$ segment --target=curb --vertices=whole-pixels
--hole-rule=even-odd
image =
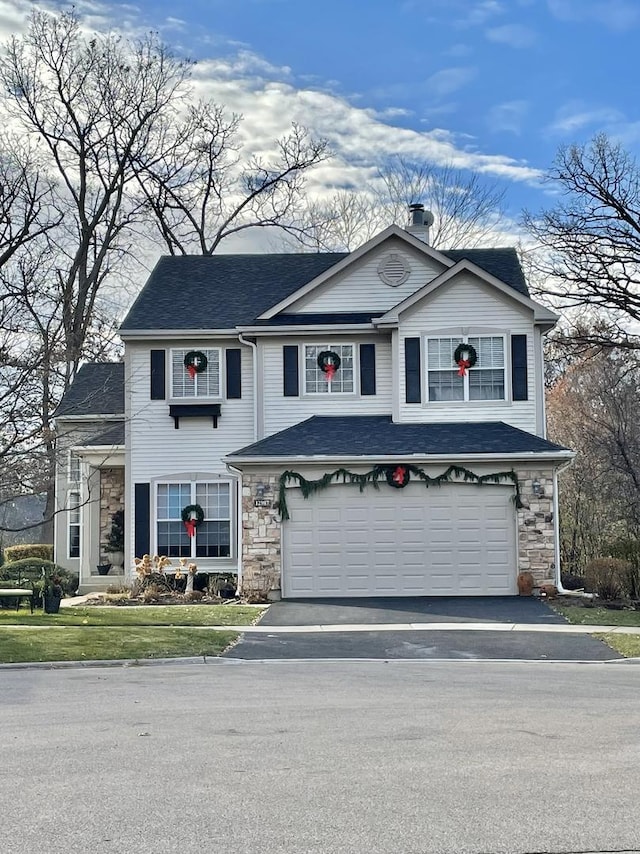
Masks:
[[[52,662],[28,662],[0,664],[0,671],[15,671],[38,670],[42,671],[108,668],[118,668],[127,669],[137,667],[205,665],[231,666],[304,664],[311,665],[326,663],[377,663],[386,665],[421,666],[439,664],[466,666],[471,667],[481,664],[529,664],[534,666],[549,665],[579,665],[583,666],[624,665],[640,665],[640,658],[594,660],[538,659],[450,659],[444,658],[434,659],[335,658],[295,659],[252,659],[212,657],[164,658],[153,659],[72,661]]]
[[[431,632],[497,632],[575,634],[621,634],[640,635],[640,626],[635,626],[560,624],[537,624],[461,622],[452,623],[436,622],[437,623],[374,624],[320,624],[314,625],[272,626],[260,624],[252,625],[182,626],[147,625],[140,628],[186,628],[203,631],[227,631],[245,634],[301,634],[426,631]],[[0,634],[4,628],[54,631],[58,629],[73,629],[89,631],[94,629],[115,628],[126,630],[129,626],[119,626],[115,627],[83,625],[47,625],[31,626],[24,624],[3,624],[0,628]]]

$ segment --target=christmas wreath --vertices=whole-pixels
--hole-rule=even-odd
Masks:
[[[474,347],[469,344],[461,343],[454,352],[454,362],[459,366],[458,374],[461,376],[465,376],[468,368],[474,367],[477,361],[477,353]]]
[[[208,364],[208,360],[206,356],[202,351],[192,350],[185,355],[183,362],[191,378],[194,379],[195,375],[204,372],[207,368]]]
[[[340,367],[341,361],[340,357],[335,351],[325,350],[320,352],[317,358],[317,364],[321,371],[325,374],[327,381],[331,381],[331,380],[336,372]]]
[[[410,471],[408,467],[403,465],[394,466],[388,467],[386,471],[386,479],[388,484],[393,487],[398,489],[403,488],[409,483],[410,477]]]
[[[189,537],[193,537],[196,529],[204,520],[204,512],[202,507],[198,504],[193,504],[184,507],[181,512],[181,518],[187,531]]]

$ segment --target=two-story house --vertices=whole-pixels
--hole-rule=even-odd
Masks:
[[[559,571],[557,477],[573,452],[545,440],[543,337],[559,318],[530,297],[516,253],[511,249],[436,250],[428,244],[428,214],[415,205],[407,230],[392,225],[353,253],[190,256],[161,258],[119,329],[125,346],[124,366],[85,365],[58,410],[58,425],[70,452],[59,478],[59,507],[69,507],[69,477],[75,472],[77,510],[58,516],[56,560],[81,572],[81,590],[97,589],[114,580],[95,577],[106,527],[120,488],[126,515],[126,574],[130,575],[134,556],[150,553],[193,559],[201,571],[238,573],[239,587],[266,583],[286,597],[516,594],[518,573],[530,569],[538,581],[555,579]],[[114,395],[101,394],[107,371],[111,383],[124,382],[122,411],[114,413]],[[91,438],[73,439],[79,424],[85,431],[93,415],[96,428]]]

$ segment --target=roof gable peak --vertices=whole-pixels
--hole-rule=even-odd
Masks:
[[[444,254],[393,223],[385,229],[331,267],[273,306],[260,316],[258,320],[269,320],[285,310],[336,276],[342,273],[355,263],[390,239],[400,239],[410,247],[420,252],[446,269],[453,266],[455,262],[450,259]]]

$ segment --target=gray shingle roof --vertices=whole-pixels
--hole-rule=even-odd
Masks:
[[[294,253],[290,254],[273,254],[194,256],[168,256],[158,261],[145,286],[133,304],[121,326],[122,331],[134,330],[229,329],[254,323],[261,314],[302,287],[346,257],[346,253]],[[523,294],[528,295],[526,283],[515,250],[508,248],[486,249],[450,250],[442,253],[455,261],[466,258]],[[323,322],[332,323],[342,322],[327,314]]]
[[[279,457],[288,458],[298,456],[396,456],[457,454],[496,454],[562,452],[568,449],[502,422],[417,423],[393,423],[390,416],[314,416],[303,422],[232,453],[229,457]]]
[[[239,325],[247,325],[264,312],[315,278],[344,257],[344,253],[294,254],[216,255],[210,257],[196,256],[162,257],[158,262],[141,293],[133,304],[122,325],[120,330],[169,329],[231,329]]]
[[[99,446],[124,445],[125,441],[125,427],[124,422],[120,422],[111,426],[107,429],[94,435],[83,443],[87,446]]]
[[[72,384],[63,397],[55,412],[53,417],[68,416],[124,414],[124,363],[90,363],[82,366],[79,370]]]
[[[524,295],[529,297],[529,292],[516,250],[511,247],[495,248],[465,249],[447,250],[442,253],[455,262],[464,259],[468,260]]]

